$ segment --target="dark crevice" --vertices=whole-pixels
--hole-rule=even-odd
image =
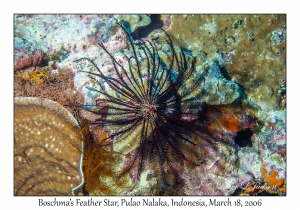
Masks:
[[[227,80],[231,80],[231,77],[228,73],[226,69],[227,68],[221,67],[220,66],[220,70],[222,74]]]
[[[145,26],[138,27],[131,35],[134,40],[140,39],[149,36],[147,35],[153,31],[153,30],[162,28],[163,27],[163,23],[161,19],[161,15],[159,14],[152,14],[150,15],[151,23],[149,25]]]
[[[239,131],[236,136],[234,142],[235,140],[235,144],[239,145],[241,147],[252,147],[252,144],[251,137],[253,134],[253,132],[249,129],[244,129],[246,130]]]
[[[230,195],[233,196],[240,196],[240,195],[242,191],[242,189],[241,188],[237,188],[233,193],[233,194]]]

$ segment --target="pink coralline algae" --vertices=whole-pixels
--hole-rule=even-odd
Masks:
[[[272,142],[276,144],[276,146],[285,145],[286,143],[286,137],[285,130],[282,128],[278,128],[280,129],[274,130],[272,132],[272,136],[268,141],[268,142]]]
[[[14,62],[14,69],[17,70],[23,69],[27,67],[31,66],[32,62],[32,56],[27,54],[26,52],[20,52],[18,57],[15,57]]]
[[[19,70],[24,69],[31,66],[41,66],[43,62],[44,58],[44,55],[42,51],[38,50],[34,53],[35,54],[29,52],[17,50],[15,50],[18,55],[16,56],[15,57],[14,68],[15,70]]]
[[[32,65],[35,66],[39,66],[41,65],[43,61],[43,57],[44,57],[42,52],[39,50],[37,50],[34,54],[32,60]]]
[[[252,176],[244,172],[239,172],[236,168],[239,160],[231,153],[234,153],[234,147],[230,147],[228,144],[226,147],[220,145],[218,149],[213,149],[211,145],[207,144],[206,147],[202,147],[202,150],[206,150],[206,155],[204,158],[205,163],[200,166],[190,168],[186,167],[183,174],[185,184],[183,188],[186,195],[229,195],[233,194],[236,189],[241,187],[247,183],[252,180]]]

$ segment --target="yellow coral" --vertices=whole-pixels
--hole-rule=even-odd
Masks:
[[[19,72],[15,75],[18,76],[26,80],[28,80],[38,85],[44,82],[44,79],[42,78],[48,78],[48,76],[46,74],[42,73],[38,73],[37,71],[33,70],[34,71],[31,70],[27,71],[22,72],[24,73],[19,73]]]
[[[45,77],[48,78],[48,76],[46,74],[42,73],[33,72],[30,77],[30,80],[36,84],[37,84],[37,85],[42,83],[44,80],[41,78]]]

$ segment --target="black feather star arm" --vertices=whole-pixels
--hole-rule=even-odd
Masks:
[[[88,88],[99,94],[102,102],[102,106],[83,107],[89,111],[100,116],[94,123],[106,126],[109,131],[109,136],[105,139],[107,143],[112,143],[114,150],[130,156],[120,176],[133,172],[138,180],[142,172],[148,167],[158,171],[160,176],[166,185],[172,185],[181,181],[180,171],[185,163],[200,165],[205,159],[201,152],[203,143],[213,146],[221,142],[218,138],[210,134],[207,130],[206,124],[198,120],[202,105],[200,102],[201,94],[199,90],[199,85],[204,82],[208,69],[196,70],[196,59],[183,49],[175,48],[169,35],[164,31],[164,44],[159,50],[157,44],[150,41],[134,41],[121,23],[117,23],[125,34],[129,49],[123,55],[125,62],[120,62],[114,52],[110,52],[102,43],[98,44],[109,57],[113,70],[109,73],[103,73],[102,69],[92,60],[88,58],[81,58],[75,62],[87,62],[94,71],[84,71],[93,79],[99,83],[98,88]]]

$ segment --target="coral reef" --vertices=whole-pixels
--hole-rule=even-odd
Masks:
[[[73,83],[74,79],[73,73],[71,72],[56,73],[50,68],[44,67],[46,68],[29,68],[15,72],[14,81],[14,97],[25,96],[47,98],[51,100],[55,101],[64,106],[79,120],[79,111],[78,107],[82,105],[83,101],[83,98],[76,90]]]
[[[18,37],[14,37],[14,69],[17,70],[24,69],[31,66],[42,66],[46,61],[46,59],[44,53],[37,47],[36,47],[34,42],[28,41]]]
[[[285,14],[277,15],[225,14],[217,15],[83,15],[14,15],[15,22],[14,53],[14,96],[34,96],[54,100],[69,110],[80,123],[81,128],[75,127],[77,137],[81,135],[85,145],[84,149],[83,172],[85,176],[85,182],[82,193],[92,195],[280,195],[286,194],[286,35],[286,18]],[[35,151],[26,150],[16,158],[15,169],[21,170],[21,165],[18,161],[38,161],[37,156],[31,156]],[[36,179],[29,179],[28,184],[18,189],[19,194],[43,193],[38,190],[33,191],[25,189]],[[64,195],[70,193],[71,188],[61,186],[62,191],[56,192],[49,190],[48,194]],[[159,101],[151,102],[148,97],[163,95]],[[115,24],[116,20],[122,23],[128,34]],[[54,178],[56,187],[65,177]],[[15,125],[15,132],[19,135],[19,120]],[[31,109],[38,109],[39,105],[32,105]],[[46,184],[41,187],[54,186],[53,184]],[[43,173],[42,169],[33,173]],[[24,167],[31,167],[25,162]],[[141,120],[134,125],[136,119]],[[68,179],[66,184],[71,185]]]
[[[237,136],[238,131],[245,129],[253,129],[255,120],[248,116],[240,106],[236,105],[221,105],[219,106],[209,106],[202,111],[202,118],[198,119],[203,123],[205,123],[212,135],[216,136],[223,141],[227,141],[227,144],[218,144],[216,149],[206,142],[202,142],[201,149],[202,154],[205,161],[202,165],[194,167],[185,167],[184,174],[184,182],[185,180],[184,191],[184,195],[231,195],[237,188],[241,187],[252,180],[252,176],[244,170],[239,170],[240,165],[242,165],[241,161],[236,154],[239,151],[233,139]]]
[[[200,52],[195,50],[194,52],[184,52],[190,57],[194,56],[197,64],[195,67],[196,74],[200,74],[200,72],[207,71],[207,72],[204,76],[203,83],[198,83],[199,87],[189,97],[197,98],[199,104],[202,103],[206,103],[212,105],[225,104],[229,104],[240,98],[241,92],[239,85],[227,79],[222,75],[220,67],[216,62],[207,62]],[[100,93],[96,91],[90,91],[90,89],[99,89],[99,84],[103,86],[107,85],[105,81],[100,79],[92,79],[81,72],[85,71],[94,72],[94,67],[89,63],[80,62],[80,66],[75,66],[72,68],[77,69],[77,73],[75,76],[75,88],[85,97],[85,105],[91,105],[95,104],[95,100],[99,99],[102,97]],[[120,65],[124,65],[126,69],[128,65],[127,58],[132,56],[133,54],[132,50],[128,50],[128,46],[126,43],[126,37],[121,32],[121,30],[114,28],[115,32],[103,45],[107,51],[113,53]],[[95,59],[92,57],[87,57],[95,63],[95,65],[101,67],[101,71],[104,76],[114,77],[117,78],[118,76],[114,70],[114,66],[111,59],[105,51],[101,49],[99,57]],[[163,43],[159,43],[162,50],[158,50],[158,55],[162,61],[161,60],[163,66],[170,62],[168,59],[170,55],[167,44]],[[184,83],[180,94],[185,94],[184,91],[187,91],[197,80],[197,76],[193,75],[194,79],[190,79],[188,83]],[[147,71],[145,66],[143,66],[142,74],[146,77]],[[180,53],[180,49],[174,46],[174,52]],[[165,75],[161,73],[165,67],[164,67],[159,70],[158,74]],[[135,77],[139,77],[136,73]]]
[[[17,70],[24,69],[31,66],[40,66],[42,65],[44,60],[44,56],[42,52],[39,50],[38,50],[33,54],[27,54],[27,53],[23,51],[19,51],[15,50],[14,69]]]
[[[225,68],[232,81],[236,82],[244,87],[248,107],[253,112],[259,112],[255,114],[259,118],[267,112],[278,109],[279,96],[275,93],[282,79],[285,79],[286,69],[286,62],[285,58],[286,52],[285,33],[286,15],[225,15],[172,15],[172,24],[167,32],[175,38],[174,44],[180,41],[180,45],[192,51],[195,50],[203,51],[208,54],[207,58],[209,61],[216,60]],[[202,34],[196,37],[195,34]],[[255,110],[257,107],[260,111]],[[189,22],[189,24],[184,23]]]
[[[117,19],[115,20],[122,21],[124,25],[128,24],[129,26],[129,28],[127,28],[128,32],[131,33],[136,30],[136,29],[140,27],[145,26],[151,23],[150,17],[146,15],[140,15],[136,14],[138,15],[117,15],[113,17]]]
[[[79,125],[69,112],[58,104],[50,100],[37,98],[25,97],[17,97],[14,101],[14,111],[15,115],[14,122],[14,195],[73,195],[78,185],[79,187],[83,182],[83,176],[81,167],[83,150],[83,137],[80,131]]]
[[[121,165],[119,163],[123,161],[125,157],[119,153],[113,151],[111,145],[103,146],[103,141],[107,138],[107,134],[102,127],[98,127],[93,130],[93,134],[90,134],[88,124],[84,123],[87,125],[82,127],[82,131],[86,137],[89,136],[88,138],[85,138],[85,143],[83,167],[83,171],[85,179],[84,190],[90,195],[104,195],[108,196],[115,195],[122,195],[133,187],[129,176],[118,177],[122,169]],[[94,139],[98,139],[97,143],[92,141]],[[91,135],[95,135],[95,138]]]
[[[110,133],[107,139],[112,139],[113,150],[126,155],[130,153],[130,161],[125,166],[124,174],[135,171],[132,176],[136,178],[135,182],[139,179],[142,171],[152,165],[146,162],[158,162],[159,173],[166,185],[172,185],[180,181],[180,166],[187,162],[195,164],[200,164],[202,156],[197,153],[195,148],[200,147],[201,141],[205,141],[212,145],[218,141],[219,145],[226,142],[219,141],[218,135],[210,135],[203,123],[191,122],[196,119],[203,103],[230,103],[239,96],[238,86],[222,78],[216,64],[202,68],[195,68],[197,60],[181,49],[175,49],[169,36],[165,33],[165,38],[167,45],[163,46],[161,51],[157,50],[156,43],[147,41],[133,43],[133,41],[124,27],[118,22],[119,27],[123,29],[128,40],[128,49],[124,54],[108,51],[104,43],[99,44],[104,52],[108,55],[110,68],[102,64],[100,68],[90,58],[82,58],[75,61],[85,67],[82,71],[95,80],[96,86],[86,88],[99,95],[97,99],[102,102],[98,105],[90,105],[86,107],[100,117],[93,124],[105,125]],[[194,140],[190,139],[190,133],[197,136]],[[211,102],[209,96],[215,100]],[[212,85],[217,81],[218,85]],[[215,146],[211,146],[212,151]]]

